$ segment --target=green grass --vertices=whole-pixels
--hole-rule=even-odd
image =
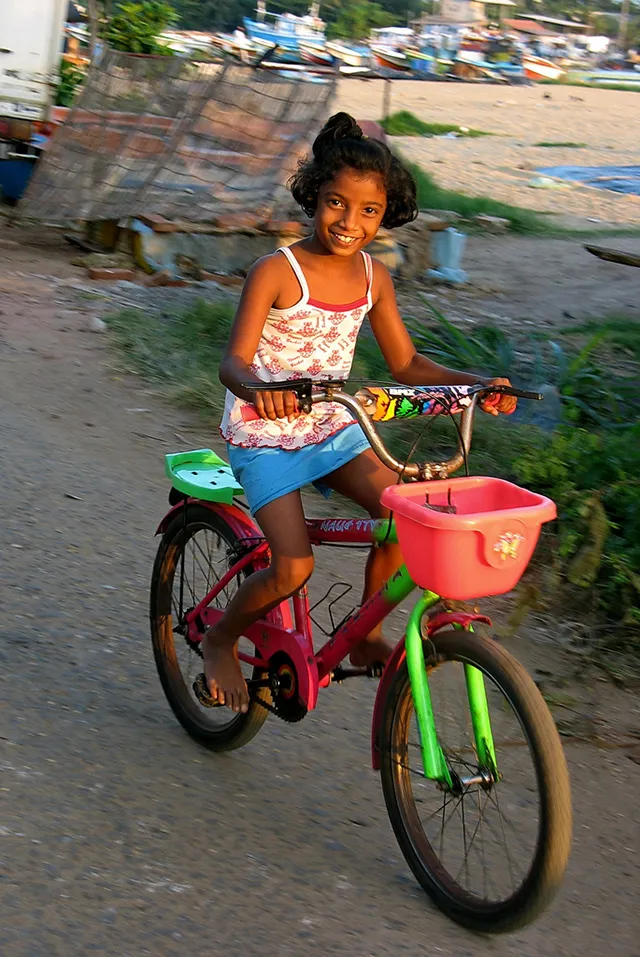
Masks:
[[[584,80],[568,77],[570,78],[550,79],[537,81],[539,85],[544,85],[578,87],[584,89],[597,89],[628,92],[640,92],[640,84],[639,86],[622,83],[610,83],[604,84],[584,82]]]
[[[442,136],[452,132],[462,137],[472,138],[493,135],[477,129],[463,127],[453,124],[448,124],[424,122],[409,111],[400,111],[380,121],[381,126],[389,136]]]
[[[539,214],[534,211],[504,203],[487,197],[474,197],[455,191],[443,189],[436,184],[432,176],[414,164],[408,164],[416,181],[418,194],[418,205],[424,209],[444,209],[454,211],[466,219],[471,219],[480,214],[492,215],[510,220],[513,232],[531,235],[548,235],[558,230],[545,214]]]
[[[640,363],[640,321],[629,316],[621,316],[614,315],[599,319],[590,320],[577,326],[565,327],[560,330],[561,333],[570,337],[587,335],[591,336],[599,333],[603,333],[603,342],[613,348],[614,354],[616,350],[624,356]]]
[[[555,141],[544,141],[533,144],[534,147],[545,148],[574,148],[578,149],[587,147],[587,144],[583,142],[561,141],[553,142]]]
[[[136,309],[124,310],[108,318],[108,325],[127,368],[163,384],[169,397],[181,405],[193,408],[213,419],[221,413],[224,403],[225,390],[218,378],[218,367],[229,337],[235,311],[234,306],[228,303],[212,304],[202,300],[179,314],[159,315]]]

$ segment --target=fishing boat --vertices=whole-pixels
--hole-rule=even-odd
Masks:
[[[298,49],[301,61],[315,65],[332,66],[334,62],[334,57],[325,46],[313,42],[311,43],[306,40],[298,39]]]
[[[319,4],[312,5],[307,15],[301,16],[290,14],[272,14],[267,12],[263,3],[259,0],[257,13],[258,19],[243,18],[243,24],[248,36],[252,41],[261,40],[275,44],[282,49],[298,50],[300,40],[317,46],[324,47],[326,41],[325,32],[325,24],[318,16]],[[265,17],[270,17],[272,22],[267,22]]]
[[[408,48],[404,51],[410,67],[413,72],[421,74],[435,74],[437,71],[437,58],[433,55],[414,48]]]
[[[640,88],[640,73],[637,69],[631,70],[616,70],[600,70],[587,73],[584,78],[590,84],[601,86],[617,85],[618,84]]]
[[[327,41],[325,45],[326,51],[341,62],[345,66],[360,69],[367,69],[370,65],[370,51],[365,48],[357,48],[338,41]]]
[[[386,46],[379,46],[372,44],[370,48],[375,60],[380,67],[401,72],[411,72],[411,64],[406,54],[398,49],[394,49]]]
[[[255,37],[249,41],[253,50],[256,59],[267,56],[271,59],[283,63],[292,64],[301,62],[302,58],[299,49],[288,47],[282,47],[273,42]]]
[[[524,72],[527,78],[533,80],[555,80],[559,79],[564,75],[566,71],[550,60],[525,52],[522,56],[522,64]]]
[[[415,35],[411,29],[398,27],[386,27],[372,29],[369,43],[372,55],[380,67],[401,72],[411,72],[411,64],[406,55],[405,48],[413,43]]]

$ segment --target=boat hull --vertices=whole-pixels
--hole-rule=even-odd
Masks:
[[[334,64],[334,58],[331,53],[320,45],[313,44],[309,44],[305,41],[299,41],[299,50],[300,56],[303,62],[319,65],[330,66]]]
[[[522,63],[523,69],[526,77],[532,80],[558,80],[565,74],[564,70],[551,61],[543,58],[524,55]]]
[[[399,52],[379,48],[372,46],[371,49],[375,60],[380,67],[393,70],[400,72],[411,72],[411,63],[405,55]]]
[[[331,55],[341,61],[344,65],[354,68],[366,68],[369,64],[367,56],[357,51],[339,44],[328,41],[325,46],[326,51]]]

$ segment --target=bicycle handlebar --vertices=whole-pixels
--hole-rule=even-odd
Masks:
[[[240,383],[249,391],[291,391],[296,395],[301,412],[309,412],[313,404],[330,401],[337,402],[351,411],[363,430],[379,460],[405,478],[424,481],[436,478],[445,478],[459,468],[465,462],[470,451],[475,411],[479,397],[483,394],[501,394],[535,400],[543,400],[543,394],[518,389],[508,386],[491,386],[482,382],[469,386],[393,386],[385,388],[370,387],[359,390],[354,397],[342,390],[346,382],[337,380],[315,381],[308,378],[281,382],[253,383]],[[372,422],[442,413],[461,413],[456,454],[446,461],[405,464],[395,459],[387,449]]]

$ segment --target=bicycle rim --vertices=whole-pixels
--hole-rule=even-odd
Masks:
[[[481,663],[462,648],[455,653],[437,654],[428,675],[439,739],[456,784],[452,791],[441,790],[437,783],[424,778],[417,723],[406,668],[396,676],[395,700],[390,728],[385,795],[397,837],[418,880],[444,911],[465,925],[493,932],[516,928],[534,918],[552,896],[563,873],[569,853],[571,817],[568,777],[559,739],[545,703],[523,669],[501,649],[485,651]],[[476,754],[464,674],[464,663],[479,664],[484,675],[499,775],[480,765]],[[480,639],[451,635],[451,642],[471,647]]]
[[[237,543],[236,536],[223,520],[208,510],[193,508],[188,512],[186,530],[181,520],[177,521],[173,534],[161,549],[158,574],[154,575],[155,585],[155,609],[153,605],[154,592],[152,588],[152,625],[157,662],[164,689],[175,714],[191,734],[204,740],[208,738],[213,742],[232,738],[247,722],[248,714],[237,714],[225,707],[204,708],[193,692],[193,681],[204,668],[198,645],[193,645],[181,632],[185,613],[199,603],[223,576],[233,562],[232,549]],[[211,606],[223,609],[228,605],[243,579],[251,570],[251,566],[231,580],[211,602]],[[257,655],[254,645],[242,637],[237,647],[251,657]],[[263,673],[241,661],[241,668],[246,679],[260,677]],[[254,702],[249,711],[259,710],[255,717],[262,723],[268,713]],[[270,697],[267,688],[257,693],[268,701]]]

